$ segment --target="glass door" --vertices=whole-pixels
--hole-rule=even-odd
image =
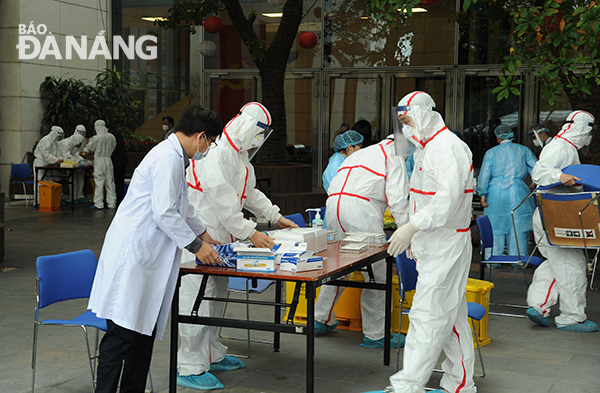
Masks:
[[[205,98],[204,102],[207,103],[207,107],[219,115],[224,125],[236,115],[245,103],[258,100],[258,81],[257,76],[228,73],[210,73],[205,80]]]

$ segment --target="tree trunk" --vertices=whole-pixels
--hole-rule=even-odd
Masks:
[[[222,0],[225,6],[233,24],[254,58],[262,79],[262,102],[270,112],[272,117],[271,127],[275,130],[259,153],[258,162],[267,165],[285,165],[287,160],[286,144],[287,140],[287,130],[284,89],[285,73],[290,52],[303,16],[303,0],[287,1],[283,9],[283,15],[278,29],[269,48],[263,51],[252,50],[252,43],[260,40],[252,28],[253,16],[249,19],[244,16],[239,1],[235,0]]]

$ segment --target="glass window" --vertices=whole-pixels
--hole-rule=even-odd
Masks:
[[[464,122],[463,139],[469,146],[473,154],[473,164],[475,168],[480,168],[485,152],[489,149],[497,145],[496,137],[493,132],[496,126],[502,123],[509,125],[517,136],[519,127],[519,97],[512,95],[507,99],[497,102],[496,95],[491,92],[498,84],[497,76],[466,76],[465,81]]]
[[[285,86],[286,116],[287,126],[287,135],[288,157],[288,162],[298,162],[312,164],[313,128],[313,115],[314,79],[310,78],[302,79],[285,79]]]
[[[219,115],[224,125],[235,116],[246,103],[257,100],[257,82],[256,78],[248,77],[244,79],[231,79],[225,78],[221,79],[211,78],[210,83],[210,109]]]
[[[344,123],[351,128],[358,120],[367,120],[371,125],[372,134],[374,139],[379,139],[379,134],[381,110],[381,79],[377,77],[357,78],[332,78],[330,82],[330,87],[329,142],[329,147],[331,147],[335,138],[340,132]]]
[[[175,114],[181,112],[182,108],[189,103],[189,34],[182,30],[167,30],[155,27],[151,18],[168,14],[168,9],[173,5],[173,0],[158,0],[152,2],[152,6],[146,5],[144,1],[132,0],[113,1],[112,28],[113,34],[124,37],[133,36],[137,39],[153,30],[157,32],[157,58],[152,60],[145,60],[136,56],[131,60],[124,56],[119,59],[113,59],[112,63],[120,71],[130,71],[134,81],[132,87],[132,94],[142,102],[142,113],[140,117],[140,124],[145,133],[159,139],[163,134],[160,121],[147,122],[157,116],[171,116],[178,120]]]
[[[571,105],[566,95],[562,93],[555,102],[554,105],[550,105],[546,99],[542,97],[542,92],[540,92],[539,103],[538,122],[546,127],[550,132],[550,136],[554,137],[561,128],[570,112],[572,112]]]
[[[454,64],[455,24],[448,19],[455,8],[455,2],[451,0],[429,0],[421,8],[427,12],[414,13],[406,25],[401,27],[399,31],[386,29],[384,22],[365,14],[365,0],[343,1],[326,1],[325,20],[324,67],[331,67],[413,66],[432,65],[450,65]]]
[[[505,56],[509,53],[510,45],[510,36],[512,32],[509,13],[504,9],[498,9],[499,5],[495,3],[479,2],[481,9],[470,11],[467,22],[459,25],[458,65],[497,64],[503,64]]]
[[[257,68],[251,57],[250,53],[241,39],[235,27],[232,23],[226,10],[218,14],[223,24],[222,30],[216,34],[205,34],[205,40],[213,41],[216,45],[217,51],[213,56],[204,58],[205,69],[253,69]],[[321,48],[320,32],[322,8],[308,6],[304,17],[298,29],[300,34],[307,32],[314,32],[317,37],[316,45],[311,48],[302,48],[297,38],[294,42],[288,60],[288,68],[305,68],[320,67],[319,55]],[[268,48],[273,41],[281,20],[281,7],[276,7],[265,1],[249,3],[242,2],[242,8],[246,16],[253,11],[258,15],[252,27],[259,39]],[[319,0],[312,5],[319,5]]]

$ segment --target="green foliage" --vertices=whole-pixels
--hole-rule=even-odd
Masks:
[[[146,152],[153,148],[158,142],[153,138],[149,136],[145,136],[134,133],[123,134],[124,138],[125,150],[128,152]]]
[[[595,0],[547,0],[541,5],[534,7],[524,4],[510,13],[513,25],[510,54],[505,57],[503,73],[514,76],[518,67],[524,65],[535,71],[534,75],[542,79],[543,95],[552,106],[562,92],[580,99],[592,95],[592,91],[600,86],[600,76],[598,70],[600,59],[598,55],[598,36],[600,32],[600,9]],[[516,94],[512,88],[515,82],[506,78],[501,80],[502,88],[495,89],[498,101],[508,97],[508,93]]]
[[[181,0],[168,10],[168,14],[162,18],[164,20],[156,20],[153,25],[169,29],[174,29],[183,28],[192,34],[196,34],[195,26],[199,26],[203,24],[204,19],[209,16],[225,9],[222,0]]]
[[[97,75],[94,84],[72,78],[57,78],[53,76],[46,77],[40,86],[42,98],[48,100],[42,121],[42,129],[47,129],[53,125],[60,125],[68,136],[72,133],[76,125],[83,124],[88,130],[92,130],[95,120],[103,119],[111,129],[119,130],[123,135],[133,133],[137,127],[138,112],[141,106],[140,102],[131,98],[127,89],[131,83],[131,77],[126,73],[107,69]]]
[[[375,19],[385,21],[389,29],[397,29],[402,25],[406,24],[408,18],[412,17],[413,13],[412,9],[416,7],[421,0],[368,0],[366,5],[365,10],[373,15]]]

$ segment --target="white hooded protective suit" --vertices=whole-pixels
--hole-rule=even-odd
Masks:
[[[75,131],[71,137],[62,140],[58,142],[62,157],[66,160],[77,163],[84,160],[83,159],[80,154],[82,147],[86,140],[80,132]],[[73,173],[74,187],[74,196],[75,200],[85,197],[84,196],[83,192],[84,180],[85,175],[83,171],[76,171]],[[70,199],[70,194],[67,195]]]
[[[410,221],[419,231],[412,237],[411,248],[418,273],[418,280],[410,314],[410,325],[406,339],[403,358],[403,369],[389,378],[395,392],[410,393],[422,393],[442,350],[447,356],[442,366],[444,373],[440,386],[450,392],[472,393],[477,391],[473,381],[474,363],[473,343],[467,315],[466,287],[472,254],[471,238],[469,230],[473,189],[472,155],[467,145],[448,129],[439,113],[432,111],[436,104],[426,92],[413,92],[404,97],[398,104],[398,115],[409,115],[416,123],[412,131],[417,147],[414,168],[410,183]]]
[[[88,150],[94,152],[94,180],[95,184],[94,201],[94,205],[100,209],[104,208],[104,194],[103,190],[106,186],[106,200],[108,207],[112,209],[116,208],[116,196],[113,165],[111,160],[111,156],[116,146],[116,139],[112,134],[108,133],[103,120],[96,120],[95,125],[96,135],[91,138],[87,146]]]
[[[57,137],[64,136],[64,132],[60,126],[52,126],[50,132],[39,141],[34,153],[35,158],[34,163],[34,168],[38,166],[45,166],[55,164],[62,158],[58,143],[56,140]]]
[[[217,141],[217,147],[209,149],[207,157],[200,161],[192,161],[187,173],[190,200],[205,225],[210,236],[223,243],[230,243],[238,239],[246,239],[254,234],[256,223],[243,218],[242,209],[246,209],[259,217],[264,217],[273,222],[277,222],[281,217],[279,210],[264,194],[255,188],[256,180],[254,169],[248,159],[248,150],[257,145],[256,138],[271,122],[270,112],[261,104],[253,102],[245,105],[241,110],[225,127],[222,134]],[[199,374],[210,369],[210,364],[223,360],[228,349],[216,339],[217,328],[203,325],[179,324],[180,344],[178,355],[178,371],[181,376]],[[180,314],[190,313],[201,283],[201,276],[195,275],[182,276],[180,295]],[[224,277],[211,276],[208,281],[205,296],[218,297],[228,297],[228,279]],[[203,301],[198,312],[200,316],[222,316],[223,303]],[[193,255],[184,250],[183,262],[196,259]]]
[[[329,196],[326,203],[326,221],[328,230],[336,230],[340,233],[352,231],[382,233],[385,209],[388,205],[392,214],[398,225],[404,224],[408,217],[408,182],[403,158],[395,155],[395,147],[392,135],[379,143],[369,146],[354,153],[343,162],[332,180],[328,190]],[[377,290],[363,289],[361,295],[362,326],[365,337],[375,341],[384,338],[385,292]],[[323,285],[321,288],[315,308],[315,321],[330,326],[336,324],[333,308],[345,287]],[[377,283],[385,283],[385,259],[372,264],[374,278]]]
[[[539,208],[533,216],[533,225],[535,241],[539,244],[539,249],[546,261],[535,270],[532,283],[528,290],[527,301],[529,306],[534,308],[546,317],[550,314],[551,307],[555,305],[560,295],[560,315],[554,319],[557,326],[565,326],[584,321],[588,318],[585,313],[586,301],[586,260],[582,249],[570,249],[550,246],[542,226]],[[592,142],[590,133],[592,128],[589,124],[594,122],[594,117],[585,111],[575,111],[568,115],[567,122],[553,140],[543,148],[539,160],[532,171],[532,179],[535,184],[543,186],[559,183],[562,169],[570,165],[580,164],[578,150]],[[564,193],[581,192],[580,187],[566,186],[553,187],[549,192]]]
[[[44,178],[47,180],[52,180],[52,172],[58,172],[56,171],[51,171],[47,175],[45,169],[44,171],[40,170],[39,172],[34,168],[41,166],[46,166],[56,164],[62,157],[57,138],[61,138],[64,136],[64,132],[62,128],[58,126],[52,126],[50,132],[45,136],[40,139],[34,151],[34,155],[35,157],[33,165],[34,169],[34,174],[40,177],[35,179],[38,181]],[[37,184],[38,190],[36,196],[39,201],[39,184]],[[40,203],[37,200],[36,203]]]

